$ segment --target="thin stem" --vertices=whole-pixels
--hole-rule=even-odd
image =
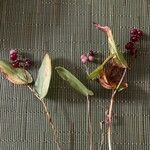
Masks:
[[[44,101],[41,101],[43,105],[47,118],[48,122],[51,127],[53,131],[54,139],[55,144],[56,142],[57,150],[61,150],[58,140],[58,137],[57,132],[58,134],[56,127],[55,127],[53,122],[52,121],[50,114],[48,111],[48,109]]]
[[[108,117],[108,144],[109,150],[112,150],[111,141],[111,135],[112,121],[112,111],[114,100],[115,94],[117,93],[118,89],[120,86],[126,74],[127,69],[125,68],[121,78],[116,88],[112,94],[111,98],[110,103],[109,109],[107,117]]]
[[[104,131],[101,135],[101,140],[99,145],[97,146],[99,147],[98,150],[102,150],[102,147],[104,143],[104,137],[105,133]],[[100,128],[102,131],[103,127],[103,121],[101,121],[100,124]]]
[[[37,98],[37,99],[41,101],[41,100],[36,92],[28,85],[29,86],[27,86],[30,90]]]
[[[89,75],[89,69],[85,63],[84,65],[86,72],[86,74]]]
[[[93,146],[92,139],[92,125],[91,121],[90,108],[90,101],[88,95],[87,98],[87,112],[88,120],[88,124],[89,138],[89,150],[92,150],[92,144]]]
[[[53,131],[54,140],[55,144],[56,142],[57,150],[61,150],[58,140],[57,130],[56,127],[55,128],[53,121],[52,123],[52,119],[47,107],[46,104],[43,99],[41,99],[35,91],[29,86],[28,87],[33,93],[37,98],[43,105],[44,111],[45,111],[49,126],[51,127]]]

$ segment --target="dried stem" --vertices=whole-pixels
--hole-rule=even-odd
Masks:
[[[40,99],[40,98],[36,92],[29,86],[28,87],[33,93],[37,98],[43,105],[44,111],[45,111],[49,126],[51,127],[53,131],[54,140],[55,144],[56,142],[57,150],[61,150],[58,140],[58,134],[57,136],[58,131],[57,131],[56,127],[55,127],[50,114],[46,105],[46,104],[43,99]]]
[[[86,74],[89,75],[89,69],[85,63],[84,65],[86,72]]]
[[[115,94],[117,93],[118,89],[120,86],[126,74],[127,69],[125,68],[121,78],[116,88],[113,92],[111,97],[109,109],[107,117],[108,117],[108,134],[107,132],[108,136],[108,144],[109,150],[112,150],[111,141],[111,135],[112,121],[112,111],[114,100]]]
[[[104,143],[104,137],[105,133],[104,131],[101,135],[101,139],[100,143],[98,147],[99,147],[98,150],[102,150],[102,147]],[[101,121],[100,124],[100,128],[102,131],[103,127],[103,121]]]
[[[88,124],[89,138],[89,150],[92,150],[93,149],[92,146],[93,145],[92,140],[92,125],[91,121],[90,108],[90,101],[88,95],[87,98],[87,110]]]

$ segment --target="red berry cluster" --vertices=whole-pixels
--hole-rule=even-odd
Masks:
[[[89,53],[86,53],[82,54],[80,58],[82,63],[84,64],[88,62],[93,62],[95,59],[96,51],[95,53],[92,49]]]
[[[140,29],[134,28],[130,30],[130,42],[128,42],[125,46],[125,47],[131,56],[136,56],[137,52],[136,43],[140,41],[140,40],[143,35],[143,33]]]
[[[22,68],[29,69],[32,65],[32,61],[28,58],[22,59],[24,58],[19,58],[19,56],[17,50],[11,49],[9,53],[9,58],[13,67],[16,68]]]

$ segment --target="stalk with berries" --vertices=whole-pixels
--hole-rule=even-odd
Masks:
[[[125,48],[130,55],[134,57],[136,57],[137,53],[137,43],[139,42],[143,35],[143,33],[140,29],[136,28],[134,28],[130,30],[130,42],[128,42],[125,46]]]
[[[110,52],[109,54],[103,62],[102,64],[98,65],[98,67],[92,72],[87,74],[88,79],[98,81],[99,84],[106,89],[112,90],[112,95],[110,101],[109,109],[107,110],[106,111],[106,117],[103,122],[107,127],[108,146],[109,150],[112,150],[111,140],[112,138],[111,134],[112,132],[112,128],[113,118],[112,114],[113,106],[115,100],[115,96],[118,92],[123,90],[127,88],[128,86],[126,79],[126,74],[128,69],[131,64],[126,62],[123,52],[119,50],[115,43],[112,33],[111,29],[107,26],[102,26],[99,24],[94,22],[95,27],[99,30],[104,32],[107,36],[108,40],[108,44]],[[125,45],[125,49],[126,49],[128,54],[133,58],[136,58],[138,50],[137,49],[137,44],[143,36],[143,32],[139,29],[138,28],[134,28],[130,30],[130,41]],[[94,62],[95,59],[97,59],[95,53],[94,55],[94,51],[90,51],[89,53],[85,53],[81,55],[81,61],[84,65],[88,62]],[[91,56],[93,61],[89,61],[89,56]],[[99,147],[102,147],[103,142],[101,142],[101,146]]]

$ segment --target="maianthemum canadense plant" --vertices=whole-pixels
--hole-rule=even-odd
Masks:
[[[86,63],[96,62],[94,61],[100,62],[97,53],[92,50],[88,53],[81,54],[81,61],[86,67],[87,79],[92,80],[96,80],[103,87],[107,89],[112,90],[112,95],[110,99],[110,103],[109,108],[106,112],[106,117],[104,123],[107,127],[108,146],[109,150],[112,150],[111,142],[112,124],[113,119],[112,118],[112,111],[116,93],[128,87],[126,80],[126,75],[128,68],[130,68],[132,61],[128,63],[127,62],[124,57],[124,54],[120,50],[118,46],[116,46],[112,33],[111,29],[107,26],[102,26],[98,23],[94,23],[95,27],[99,30],[103,31],[107,36],[108,38],[109,54],[103,62],[103,63],[98,65],[96,69],[90,73],[88,72],[88,68],[86,65]],[[23,59],[18,57],[18,52],[15,50],[11,50],[9,55],[10,61],[4,60],[0,60],[0,71],[6,79],[14,84],[27,86],[36,97],[40,101],[44,108],[48,123],[53,132],[54,141],[58,150],[62,149],[59,141],[57,128],[56,128],[46,105],[45,98],[48,92],[50,84],[52,73],[54,70],[52,72],[51,59],[47,52],[44,57],[41,65],[38,72],[37,78],[34,81],[31,75],[27,70],[32,66],[32,61],[27,58]],[[90,97],[95,93],[90,90],[79,80],[70,72],[62,66],[59,66],[54,68],[61,78],[67,82],[70,86],[80,93],[86,97],[87,106],[87,120],[89,132],[89,138],[88,149],[93,150],[92,133],[92,126],[90,114]],[[125,46],[127,53],[131,55],[131,60],[135,59],[137,56],[137,43],[143,35],[143,32],[140,30],[135,28],[130,31],[130,41]],[[102,149],[103,139],[99,148]]]

